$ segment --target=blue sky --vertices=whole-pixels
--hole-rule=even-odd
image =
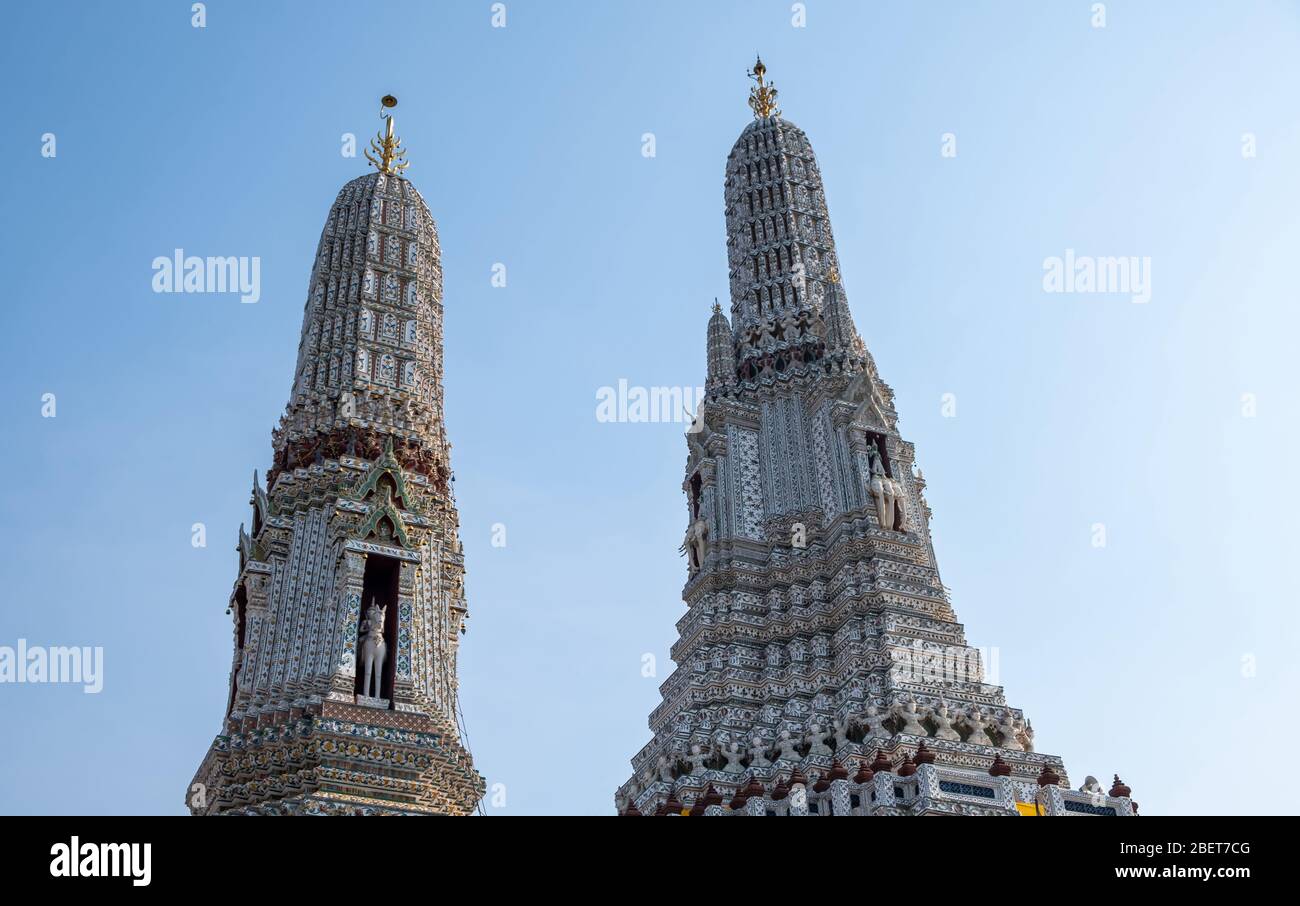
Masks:
[[[939,568],[972,644],[999,647],[1000,682],[1033,721],[1038,749],[1062,756],[1075,781],[1120,772],[1147,814],[1297,812],[1294,790],[1235,781],[1296,744],[1297,532],[1296,204],[1300,185],[1300,17],[1294,3],[1106,3],[1106,28],[1092,28],[1090,2],[861,4],[808,0],[806,28],[791,27],[791,3],[633,4],[508,2],[506,28],[492,28],[489,2],[449,3],[207,3],[207,28],[191,28],[189,3],[27,4],[10,9],[0,45],[5,193],[0,466],[10,479],[0,502],[0,644],[103,645],[106,687],[96,696],[65,686],[1,686],[0,812],[182,813],[182,793],[218,727],[227,689],[231,637],[225,613],[252,474],[270,464],[270,432],[288,397],[311,261],[329,203],[365,161],[340,156],[341,133],[373,134],[379,95],[393,92],[414,180],[439,222],[446,279],[446,394],[472,613],[460,660],[463,706],[477,766],[507,793],[502,813],[609,813],[668,669],[686,566],[676,553],[685,522],[681,425],[599,423],[594,414],[600,386],[702,384],[708,309],[727,293],[722,194],[724,157],[748,119],[746,70],[761,50],[787,117],[806,129],[820,160],[851,310],[888,383],[927,480]],[[180,246],[192,254],[260,256],[262,297],[153,294],[151,260]],[[1044,293],[1042,261],[1066,253],[1150,257],[1152,299]],[[641,677],[642,654],[657,655],[658,678]],[[207,525],[208,547],[191,547],[193,523]],[[41,417],[44,393],[57,395],[57,418]],[[942,134],[956,135],[957,157],[940,156]],[[507,546],[490,546],[492,524],[506,524]],[[42,157],[42,134],[56,135],[57,157]],[[507,287],[489,282],[496,262],[507,265]],[[956,396],[956,418],[941,414],[944,393]]]

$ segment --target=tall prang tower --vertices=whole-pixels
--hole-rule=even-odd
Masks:
[[[1134,805],[1118,776],[1107,793],[1093,777],[1072,792],[1060,758],[1035,752],[1031,724],[984,675],[980,652],[968,646],[937,571],[922,480],[911,445],[900,436],[893,399],[850,315],[816,158],[804,132],[781,115],[760,59],[754,67],[750,103],[754,116],[729,153],[725,175],[725,210],[731,302],[729,319],[716,304],[707,326],[707,392],[688,435],[685,612],[671,653],[677,668],[661,686],[663,701],[650,715],[651,740],[633,759],[633,776],[616,792],[615,805],[623,815],[1133,815]]]
[[[274,458],[264,488],[254,475],[251,532],[239,529],[239,571],[230,600],[234,639],[230,689],[222,726],[185,796],[192,814],[463,815],[473,812],[485,789],[458,730],[457,650],[467,614],[463,582],[464,570],[443,414],[443,297],[438,235],[429,207],[402,172],[406,166],[391,114],[381,110],[387,125],[366,154],[377,170],[345,184],[330,209],[312,268],[290,400],[273,437]]]

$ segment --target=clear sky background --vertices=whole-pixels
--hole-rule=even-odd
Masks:
[[[488,813],[610,813],[668,671],[684,576],[681,424],[599,424],[595,396],[602,385],[695,386],[704,382],[706,322],[714,297],[727,298],[722,187],[725,156],[748,119],[746,71],[761,50],[786,116],[806,130],[820,159],[851,311],[887,382],[926,476],[940,571],[972,644],[998,647],[999,682],[1034,722],[1038,750],[1062,756],[1074,782],[1121,773],[1145,814],[1298,812],[1295,786],[1278,782],[1297,735],[1297,270],[1300,139],[1300,15],[1292,2],[1110,2],[1099,30],[1087,2],[807,3],[807,27],[792,27],[790,2],[688,4],[507,1],[507,27],[492,29],[490,3],[213,2],[204,29],[191,28],[189,3],[15,4],[0,38],[3,191],[0,493],[0,644],[103,645],[105,690],[0,685],[0,812],[182,813],[185,788],[219,726],[227,692],[236,533],[290,388],[310,267],[326,213],[340,186],[367,167],[340,154],[340,134],[373,135],[380,95],[393,92],[414,180],[439,222],[446,279],[446,395],[471,612],[459,673],[475,764],[507,797]],[[179,247],[192,254],[261,256],[262,301],[243,306],[234,295],[154,295],[150,261]],[[1066,253],[1151,257],[1152,299],[1044,293],[1042,260]],[[642,654],[657,655],[659,677],[641,677]],[[57,418],[41,418],[43,393],[57,394]],[[207,525],[207,548],[190,546],[194,522]],[[957,157],[941,157],[941,135],[955,133]],[[45,132],[57,135],[57,158],[40,155]],[[492,524],[507,526],[507,546],[491,547]],[[495,262],[507,265],[507,287],[490,285]],[[1243,133],[1254,134],[1258,156],[1242,157]],[[956,395],[956,418],[941,414],[942,395]],[[656,157],[641,155],[645,132],[656,135]]]

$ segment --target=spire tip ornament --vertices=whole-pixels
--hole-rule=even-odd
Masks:
[[[765,82],[766,68],[759,55],[752,70],[747,75],[757,83],[755,87],[751,88],[748,102],[756,118],[761,119],[780,115],[781,111],[776,105],[776,100],[778,92],[775,86]]]
[[[397,98],[392,95],[385,95],[381,100],[380,118],[386,122],[386,128],[370,141],[370,150],[363,150],[365,157],[381,173],[395,175],[409,166],[409,162],[405,160],[405,151],[401,147],[401,138],[394,135],[394,123],[392,115],[386,111],[397,106]],[[371,150],[379,157],[372,156]]]

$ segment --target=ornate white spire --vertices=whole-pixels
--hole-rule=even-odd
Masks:
[[[738,379],[742,383],[795,368],[811,367],[827,354],[823,301],[833,273],[838,274],[838,259],[817,159],[805,133],[774,108],[775,90],[762,79],[766,69],[759,60],[753,74],[758,83],[750,97],[757,116],[743,131],[728,156],[725,178],[725,207],[731,303],[731,326],[735,333],[735,351]],[[856,337],[842,287],[838,287],[841,319],[847,319],[847,334]]]
[[[939,576],[913,446],[899,435],[892,393],[879,377],[849,314],[815,157],[803,132],[778,114],[760,62],[755,68],[754,120],[745,128],[728,158],[725,195],[732,303],[730,324],[717,305],[708,323],[708,390],[695,431],[687,434],[685,614],[672,655],[677,668],[662,685],[663,701],[650,715],[651,740],[633,759],[634,774],[615,797],[623,814],[725,814],[774,815],[1037,814],[1132,814],[1126,791],[1095,800],[1065,791],[1060,759],[1035,752],[1029,723],[984,673],[978,650],[969,647]]]

